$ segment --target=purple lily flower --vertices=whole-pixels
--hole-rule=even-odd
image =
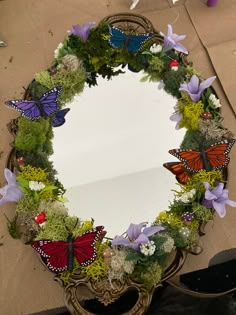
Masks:
[[[126,232],[128,238],[120,236],[117,237],[113,239],[112,244],[114,246],[122,245],[123,246],[131,248],[135,250],[139,250],[141,244],[145,244],[149,242],[149,237],[157,233],[162,230],[164,230],[164,228],[160,226],[156,226],[146,227],[147,223],[133,224],[132,222]]]
[[[2,195],[2,199],[0,199],[0,205],[2,205],[7,202],[15,202],[20,201],[18,200],[24,196],[23,192],[21,192],[19,188],[19,184],[16,182],[16,178],[15,174],[10,171],[9,169],[5,168],[4,173],[7,183],[8,184],[1,188],[0,189],[0,194]]]
[[[213,76],[203,81],[199,84],[199,78],[195,75],[193,75],[189,83],[185,83],[181,84],[179,89],[180,91],[184,91],[188,93],[190,97],[193,102],[197,102],[199,101],[204,90],[211,86],[213,81],[216,79],[216,76]]]
[[[180,129],[179,125],[181,120],[183,119],[183,115],[178,111],[178,105],[177,103],[174,107],[175,111],[170,117],[170,120],[176,122],[175,130],[176,128],[176,130]]]
[[[236,202],[228,199],[228,190],[224,189],[224,185],[223,183],[219,183],[215,189],[211,190],[210,191],[210,187],[209,183],[205,182],[206,183],[203,183],[206,189],[205,193],[205,197],[202,203],[207,208],[214,208],[215,210],[222,219],[226,214],[225,204],[227,204],[233,207],[236,207]]]
[[[90,33],[90,29],[97,23],[93,22],[90,22],[85,24],[84,23],[81,27],[79,24],[72,26],[72,28],[69,32],[69,33],[79,37],[83,40],[82,41],[86,42],[88,38]]]
[[[179,52],[181,52],[185,54],[188,54],[188,52],[186,48],[182,45],[178,43],[180,41],[186,38],[186,35],[178,35],[174,33],[173,34],[172,27],[169,23],[168,25],[168,31],[167,35],[166,35],[161,32],[160,33],[164,38],[164,46],[170,49],[172,49],[172,48]]]

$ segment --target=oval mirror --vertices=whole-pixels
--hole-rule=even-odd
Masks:
[[[167,152],[170,149],[179,147],[185,133],[183,129],[176,131],[174,123],[169,120],[177,100],[162,89],[158,88],[159,84],[155,82],[139,82],[145,74],[132,72],[126,69],[124,74],[114,77],[108,81],[102,78],[98,78],[98,85],[92,88],[86,88],[82,95],[76,97],[72,103],[66,105],[71,109],[66,118],[66,123],[59,128],[54,128],[54,139],[53,143],[54,153],[52,157],[58,176],[67,190],[65,195],[68,200],[66,204],[71,213],[83,219],[91,217],[95,220],[95,225],[105,225],[110,237],[124,232],[127,227],[127,222],[139,223],[145,221],[153,221],[160,211],[168,209],[169,202],[173,199],[173,191],[176,187],[176,177],[163,167],[163,163],[176,159]]]

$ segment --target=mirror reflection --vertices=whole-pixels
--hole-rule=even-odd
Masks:
[[[127,71],[124,74],[114,77],[109,81],[99,78],[98,86],[90,88],[86,87],[82,95],[76,97],[73,102],[67,105],[71,109],[66,118],[66,123],[62,126],[54,129],[54,154],[52,158],[60,180],[67,190],[65,196],[68,200],[67,204],[70,214],[76,215],[82,219],[94,219],[96,225],[104,225],[110,237],[123,233],[130,222],[137,223],[144,221],[152,222],[160,211],[167,209],[170,201],[174,198],[171,189],[176,189],[176,181],[175,176],[162,166],[164,162],[177,160],[167,152],[170,148],[178,148],[184,136],[185,130],[175,130],[175,124],[169,120],[176,102],[175,98],[158,88],[159,83],[147,82],[139,82],[144,74]]]

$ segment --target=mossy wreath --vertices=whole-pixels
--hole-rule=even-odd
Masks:
[[[191,64],[186,61],[187,49],[179,43],[186,36],[173,34],[171,25],[168,25],[168,35],[156,32],[147,33],[111,24],[105,19],[96,28],[93,23],[74,26],[68,35],[55,51],[55,58],[50,69],[37,73],[27,90],[25,100],[6,101],[6,104],[20,111],[21,115],[17,120],[17,127],[14,145],[14,174],[7,167],[4,172],[8,184],[0,190],[2,197],[0,204],[11,201],[17,202],[16,215],[13,221],[8,221],[9,231],[14,238],[20,238],[26,243],[30,243],[38,252],[49,269],[57,274],[66,286],[70,281],[71,275],[79,273],[91,282],[107,279],[111,282],[115,279],[123,280],[130,279],[150,290],[164,279],[166,267],[173,252],[183,251],[190,252],[198,246],[201,225],[213,219],[215,213],[221,217],[225,217],[225,204],[236,206],[235,202],[228,199],[228,192],[225,188],[226,182],[225,171],[229,162],[229,153],[235,141],[231,132],[222,126],[219,108],[221,104],[211,85],[215,77],[204,80]],[[87,86],[91,88],[96,84],[97,77],[101,76],[107,80],[122,73],[122,66],[128,66],[130,71],[144,72],[143,81],[154,81],[178,101],[170,119],[177,123],[176,128],[186,128],[186,133],[179,149],[169,150],[171,154],[179,158],[179,162],[165,163],[165,167],[171,171],[178,181],[178,190],[168,209],[161,212],[152,222],[129,225],[125,236],[116,237],[112,240],[106,239],[103,227],[95,226],[92,220],[83,221],[79,218],[69,215],[62,198],[65,190],[56,175],[57,173],[49,159],[52,151],[53,126],[63,124],[68,109],[64,107]]]

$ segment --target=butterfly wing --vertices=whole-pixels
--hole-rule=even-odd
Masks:
[[[187,171],[192,172],[194,173],[199,171],[204,168],[203,160],[199,151],[192,150],[178,149],[171,149],[173,150],[169,150],[169,153],[176,157],[181,161],[182,161],[184,166]]]
[[[57,127],[62,126],[65,122],[65,116],[70,110],[70,108],[66,108],[61,110],[57,112],[56,113],[54,119],[53,117],[52,125],[53,127]]]
[[[110,45],[114,48],[117,48],[126,47],[128,51],[132,53],[137,52],[141,49],[144,43],[148,40],[152,38],[153,34],[137,34],[131,35],[133,34],[128,35],[118,28],[113,26],[109,26],[109,31],[111,36],[109,40]]]
[[[23,100],[9,100],[11,101],[6,101],[5,104],[10,106],[14,108],[15,110],[19,111],[22,115],[23,116],[29,119],[34,120],[38,119],[41,117],[41,113],[40,110],[35,101]]]
[[[229,157],[229,153],[236,140],[235,139],[231,139],[229,140],[225,140],[221,142],[211,145],[207,150],[206,148],[205,152],[207,159],[211,165],[214,169],[221,169],[225,167],[229,164],[230,159]]]
[[[179,183],[184,184],[189,180],[189,176],[184,167],[184,164],[181,162],[166,162],[168,163],[164,163],[163,166],[173,173],[176,177],[176,178]]]
[[[63,241],[62,241],[41,240],[37,241],[34,241],[32,245],[32,246],[40,255],[45,262],[47,266],[51,271],[56,273],[61,272],[65,270],[67,270],[68,258],[68,243]]]
[[[138,52],[142,47],[145,42],[152,38],[153,35],[151,34],[138,34],[134,35],[129,35],[128,38],[127,44],[127,48],[129,52]]]
[[[96,242],[101,239],[101,235],[103,232],[103,226],[98,226],[92,230],[83,234],[77,238],[73,241],[73,245],[74,255],[82,266],[84,266],[88,265],[94,261],[96,257]]]
[[[110,37],[109,41],[110,45],[114,48],[119,48],[123,47],[124,44],[126,40],[126,35],[123,31],[116,27],[112,26],[109,25],[109,32],[111,36]]]
[[[45,93],[41,96],[39,101],[45,116],[50,116],[54,114],[54,113],[58,111],[59,107],[57,103],[59,95],[61,94],[63,88],[61,86],[57,86],[53,88]]]

